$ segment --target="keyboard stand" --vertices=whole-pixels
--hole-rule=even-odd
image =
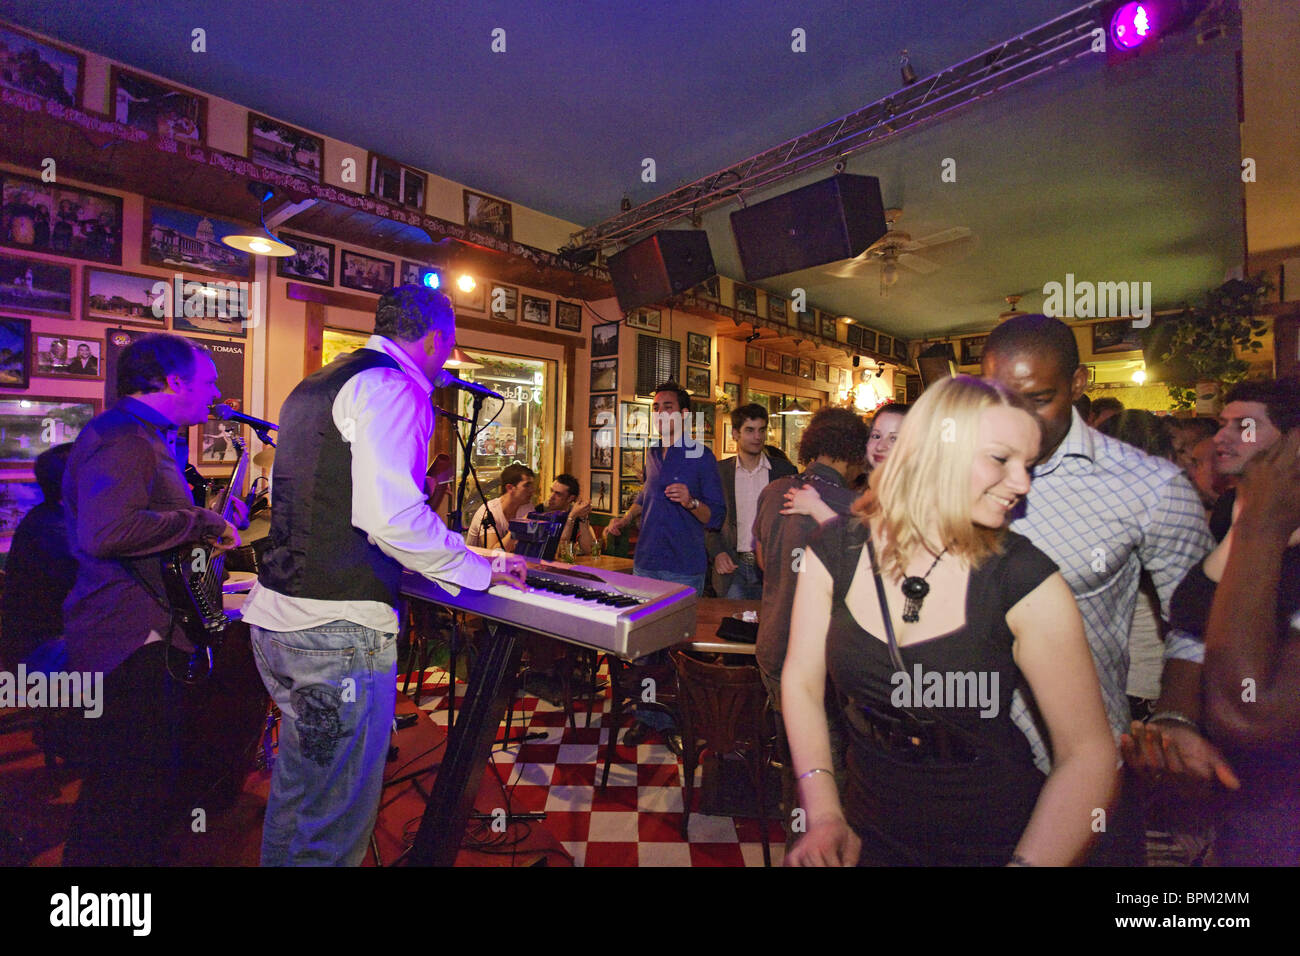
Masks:
[[[439,767],[413,847],[404,862],[412,866],[453,866],[464,837],[466,827],[498,729],[510,706],[522,651],[517,629],[509,625],[489,622],[487,638],[471,675],[454,734],[449,732],[444,758]]]

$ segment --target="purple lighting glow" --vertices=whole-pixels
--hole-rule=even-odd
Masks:
[[[1124,3],[1116,12],[1111,23],[1111,36],[1118,47],[1125,49],[1133,49],[1154,35],[1154,25],[1152,16],[1147,4],[1135,2]]]

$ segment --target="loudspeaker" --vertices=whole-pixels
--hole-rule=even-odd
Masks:
[[[953,347],[950,343],[936,343],[920,353],[917,358],[917,364],[923,386],[927,387],[942,378],[955,375],[957,370],[956,359]]]
[[[876,177],[840,174],[731,213],[731,224],[746,278],[753,281],[857,256],[888,232],[879,181]]]
[[[620,309],[625,313],[645,305],[656,303],[698,285],[716,273],[707,234],[700,230],[663,230],[621,251],[607,261]]]

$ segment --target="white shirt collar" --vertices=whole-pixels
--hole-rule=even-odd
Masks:
[[[434,388],[429,379],[408,355],[391,340],[381,335],[373,334],[367,341],[364,347],[373,350],[382,352],[395,360],[406,374],[427,394],[431,394]]]

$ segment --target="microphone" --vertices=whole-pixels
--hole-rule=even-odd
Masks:
[[[274,423],[239,412],[225,404],[218,404],[212,408],[213,415],[220,420],[235,422],[250,425],[255,431],[278,430],[278,426]]]
[[[502,395],[479,384],[462,380],[456,377],[444,369],[436,375],[433,383],[437,388],[449,387],[468,392],[480,399],[493,398],[503,402],[505,401]]]

